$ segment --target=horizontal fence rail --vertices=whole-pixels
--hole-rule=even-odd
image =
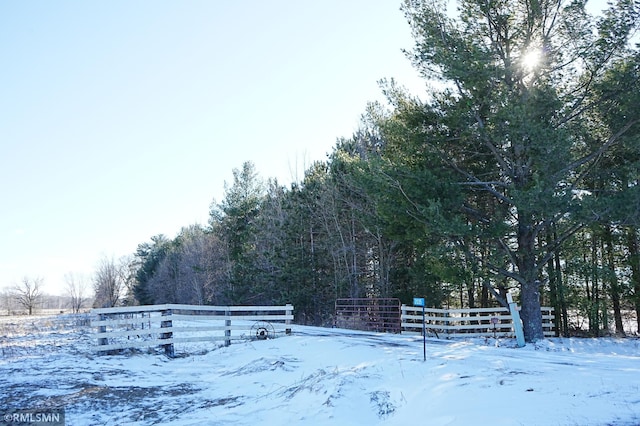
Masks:
[[[93,309],[91,313],[91,326],[98,329],[94,336],[97,340],[97,353],[110,353],[118,350],[162,346],[168,356],[174,356],[174,343],[222,341],[227,346],[234,340],[262,339],[290,333],[293,319],[293,306],[214,306],[166,304],[160,305],[137,306]]]
[[[515,337],[515,331],[513,325],[513,318],[508,308],[500,307],[493,308],[455,309],[447,309],[425,308],[425,327],[427,334],[431,333],[440,338],[473,337]],[[422,333],[423,325],[423,307],[402,305],[401,324],[403,332],[415,332]],[[542,307],[543,332],[546,337],[555,336],[555,330],[553,308],[547,307]]]

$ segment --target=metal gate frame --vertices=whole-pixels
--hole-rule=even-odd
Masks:
[[[401,303],[400,299],[394,298],[342,298],[335,301],[335,310],[334,327],[368,331],[396,333],[401,333]]]

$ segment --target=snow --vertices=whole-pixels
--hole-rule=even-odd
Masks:
[[[71,315],[47,317],[0,317],[0,410],[64,407],[67,425],[333,425],[393,425],[417,423],[431,425],[640,425],[640,342],[637,338],[615,339],[551,338],[517,349],[512,339],[427,340],[427,359],[423,361],[423,345],[421,336],[370,333],[347,330],[294,326],[292,335],[274,339],[240,342],[224,348],[213,343],[195,343],[176,345],[177,358],[169,359],[159,350],[131,351],[119,355],[97,356],[90,328]]]

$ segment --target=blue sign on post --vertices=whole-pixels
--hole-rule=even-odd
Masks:
[[[423,298],[418,298],[414,297],[413,300],[413,305],[415,306],[422,307],[422,313],[423,321],[422,319],[423,328],[422,332],[423,338],[423,360],[426,361],[426,333],[425,310],[425,299]]]

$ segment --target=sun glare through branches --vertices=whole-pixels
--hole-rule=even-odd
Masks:
[[[526,51],[522,56],[520,61],[522,66],[525,71],[530,72],[537,68],[541,64],[542,55],[540,49],[533,48]]]

